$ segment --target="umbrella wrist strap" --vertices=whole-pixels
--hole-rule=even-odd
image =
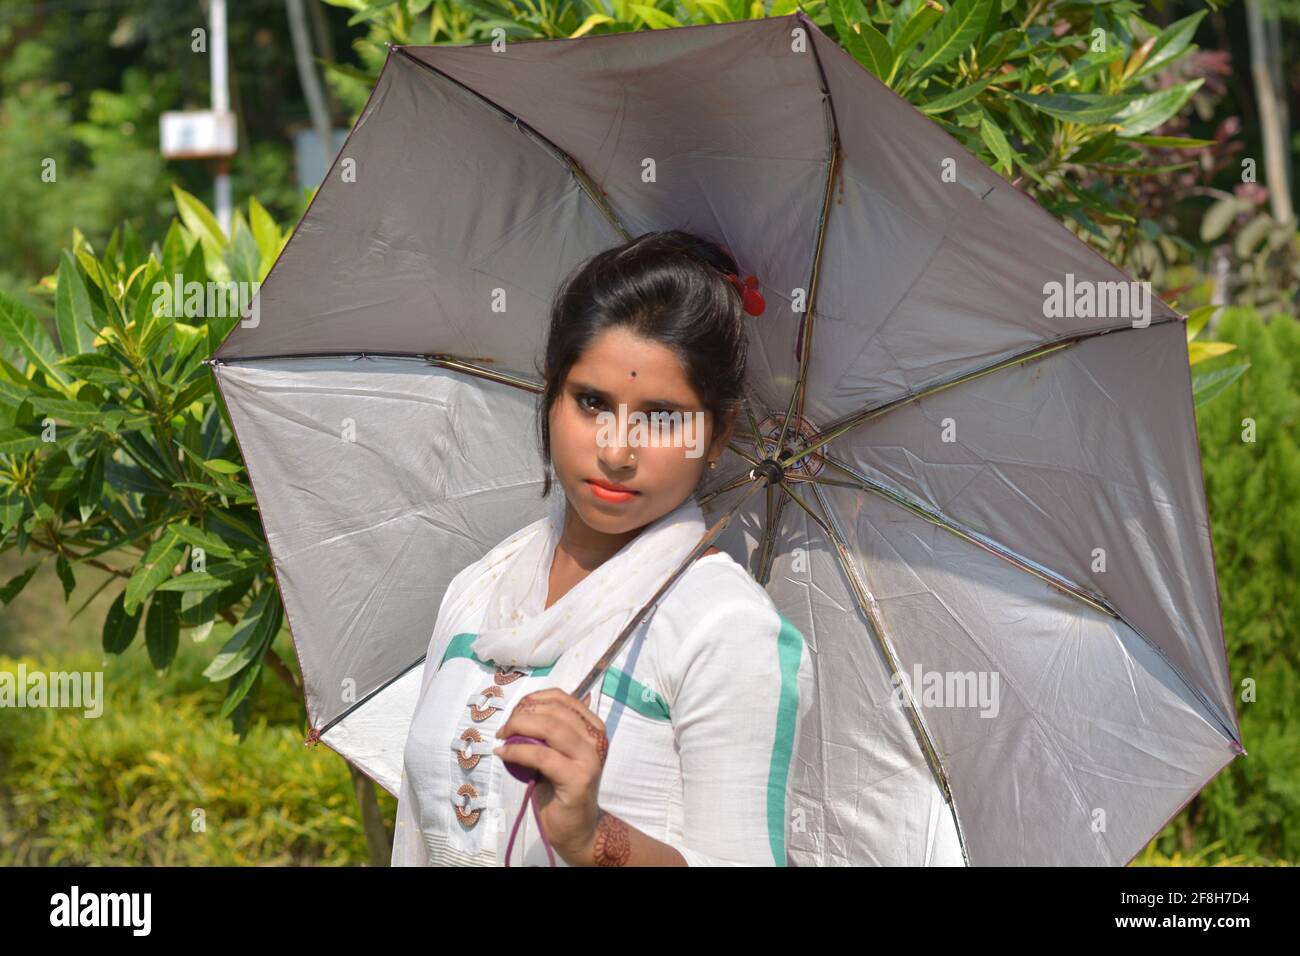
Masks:
[[[549,866],[557,866],[553,850],[547,837],[537,807],[535,792],[537,781],[536,777],[528,783],[524,798],[516,817],[508,842],[505,855],[505,866],[510,867],[510,857],[517,833],[522,822],[527,808],[531,804],[535,821],[549,860]]]

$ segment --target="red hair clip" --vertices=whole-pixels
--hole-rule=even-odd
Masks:
[[[742,296],[744,310],[749,314],[755,316],[761,315],[765,309],[765,301],[761,293],[758,289],[758,279],[752,275],[743,280],[743,285],[737,274],[728,272],[724,274]]]

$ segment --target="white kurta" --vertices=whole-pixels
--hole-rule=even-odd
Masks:
[[[611,741],[597,799],[602,808],[679,851],[690,865],[785,865],[790,822],[788,786],[795,743],[813,697],[811,659],[801,633],[780,614],[765,591],[726,553],[699,557],[666,594],[653,614],[625,643],[592,699]],[[500,669],[475,657],[470,649],[477,622],[453,622],[450,636],[427,650],[426,674],[405,747],[393,865],[500,865],[520,804],[508,795],[523,792],[491,750],[501,742],[494,736],[522,696],[551,685],[551,667]],[[510,865],[548,865],[530,807],[516,839]],[[439,613],[455,613],[454,597]],[[448,596],[464,579],[459,576],[448,589]]]

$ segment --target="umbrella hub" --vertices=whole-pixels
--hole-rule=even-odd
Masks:
[[[760,470],[770,462],[779,469],[773,475],[773,484],[780,473],[780,462],[789,460],[800,453],[802,449],[813,442],[818,432],[816,426],[803,416],[791,415],[782,440],[782,424],[787,419],[784,413],[768,415],[759,426],[760,440],[755,443],[760,459]],[[796,474],[802,476],[816,475],[824,467],[824,462],[816,454],[797,458],[785,470],[785,474]],[[780,448],[775,447],[778,440],[783,441]]]

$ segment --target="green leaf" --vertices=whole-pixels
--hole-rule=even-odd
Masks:
[[[249,227],[244,222],[242,216],[237,216],[234,221],[232,242],[225,248],[224,257],[234,281],[251,284],[259,281],[261,268],[261,250]]]
[[[279,228],[270,215],[254,196],[249,198],[249,216],[252,234],[260,252],[260,269],[256,278],[260,280],[266,276],[278,256],[282,236]]]
[[[33,576],[40,565],[38,561],[6,582],[0,589],[0,602],[7,606],[22,591]]]
[[[1207,403],[1226,389],[1250,367],[1250,363],[1240,364],[1210,371],[1194,371],[1192,377],[1192,386],[1194,405],[1198,407]]]
[[[985,25],[992,0],[957,0],[929,34],[916,62],[912,65],[915,71],[911,78],[913,82],[928,75],[959,57],[980,35]]]
[[[164,241],[161,264],[161,280],[172,284],[177,281],[176,277],[180,276],[182,287],[185,280],[184,271],[184,266],[189,253],[180,224],[174,218],[170,224]]]
[[[1100,125],[1111,121],[1113,117],[1141,97],[1130,95],[1082,94],[1030,94],[1011,90],[1010,95],[1022,103],[1059,120],[1087,125]]]
[[[891,85],[900,67],[910,59],[922,37],[929,32],[935,22],[944,15],[945,11],[921,3],[909,16],[906,12],[906,6],[900,7],[889,30],[888,36],[895,52],[894,62],[887,80]],[[899,29],[900,18],[907,16],[906,22]],[[897,39],[893,40],[897,27]]]
[[[260,677],[263,666],[260,659],[249,664],[246,668],[230,681],[226,697],[219,712],[221,717],[228,717],[238,709],[248,696]]]
[[[870,22],[860,0],[830,0],[829,7],[838,37],[850,55],[883,82],[887,82],[893,72],[895,57],[887,40]]]
[[[98,327],[86,287],[71,255],[65,251],[61,257],[56,288],[56,324],[62,349],[67,354],[91,352]]]
[[[237,474],[242,470],[242,466],[237,463],[222,459],[211,459],[200,463],[200,467],[210,472],[220,475],[232,475]]]
[[[1120,136],[1132,136],[1143,134],[1163,124],[1180,110],[1191,96],[1204,82],[1204,78],[1198,78],[1182,84],[1136,98],[1126,107],[1112,116],[1110,122],[1121,123]]]
[[[32,404],[37,413],[75,425],[92,425],[103,420],[104,410],[100,406],[75,400],[40,397],[33,397]]]
[[[1200,237],[1202,242],[1210,243],[1216,240],[1226,231],[1238,214],[1250,211],[1251,205],[1245,201],[1232,196],[1217,202],[1209,208],[1201,222]]]
[[[627,9],[638,14],[645,23],[655,29],[664,29],[680,27],[683,25],[677,19],[659,9],[641,4],[629,3]]]
[[[977,97],[992,81],[994,77],[987,77],[974,83],[960,87],[946,94],[919,105],[920,110],[929,115],[939,114],[959,106]]]
[[[982,120],[980,128],[981,139],[990,149],[998,160],[997,169],[1009,177],[1013,172],[1012,150],[1002,131],[989,117],[985,116]]]
[[[180,616],[180,595],[165,592],[155,594],[151,602],[145,624],[146,643],[152,665],[157,669],[163,669],[169,666],[175,656],[179,644]]]
[[[598,25],[618,22],[609,16],[599,13],[591,13],[583,22],[568,38],[575,39],[583,36]],[[716,4],[719,0],[702,0],[701,7],[707,7]],[[425,0],[418,0],[423,4]],[[373,80],[369,85],[373,86]]]
[[[13,455],[24,454],[39,449],[45,444],[42,439],[40,427],[35,426],[15,426],[0,430],[0,455]]]
[[[223,259],[223,252],[227,244],[227,238],[212,213],[200,200],[173,184],[173,192],[181,218],[187,229],[199,239],[197,246],[201,248],[206,278],[218,281],[228,281],[229,270]],[[187,260],[186,281],[197,278],[190,274],[191,270]]]
[[[126,270],[131,271],[141,264],[146,260],[146,255],[141,242],[135,230],[129,220],[124,220],[123,227],[122,260]]]
[[[1186,324],[1187,339],[1189,343],[1200,333],[1213,314],[1223,306],[1210,304],[1195,309],[1188,313]]]
[[[117,360],[110,356],[94,352],[87,352],[80,354],[67,356],[59,360],[59,367],[78,379],[109,387],[116,387],[121,384],[123,377],[123,368]]]
[[[1176,148],[1201,148],[1215,145],[1216,140],[1183,137],[1154,135],[1145,134],[1127,138],[1128,142],[1154,146]]]
[[[101,447],[95,450],[83,467],[78,488],[78,502],[81,520],[85,522],[102,500],[105,477],[106,458],[110,455],[105,448]]]
[[[137,631],[142,611],[137,611],[133,614],[127,614],[124,605],[125,592],[118,595],[109,610],[104,622],[102,634],[102,646],[105,653],[122,654],[133,641]]]
[[[66,386],[70,384],[70,379],[57,367],[58,351],[54,343],[38,319],[19,302],[4,292],[0,292],[0,339],[21,352],[46,375],[47,380]]]
[[[203,548],[206,553],[226,557],[233,556],[234,551],[221,537],[183,522],[169,526],[171,530],[183,541],[195,547]]]
[[[133,614],[144,599],[171,575],[172,570],[184,555],[179,536],[169,526],[153,543],[129,579],[125,592],[125,610]]]
[[[180,624],[183,628],[200,628],[213,621],[219,609],[218,594],[214,591],[209,593],[195,592],[185,592],[181,594]],[[196,640],[203,639],[199,635]]]
[[[213,681],[223,680],[236,674],[245,667],[259,660],[279,629],[282,616],[282,609],[278,592],[273,582],[266,581],[228,641],[204,671],[204,676]]]
[[[1189,364],[1193,365],[1230,352],[1236,349],[1236,344],[1225,342],[1190,342],[1188,346],[1189,358]]]
[[[1191,42],[1201,19],[1207,14],[1208,10],[1200,10],[1171,24],[1160,32],[1145,63],[1135,72],[1134,78],[1141,77],[1165,65],[1181,55]]]
[[[61,582],[65,596],[65,604],[76,587],[76,580],[71,565],[67,559],[63,554],[59,554],[56,559],[56,572]]]
[[[151,357],[164,342],[168,341],[171,328],[175,321],[172,315],[172,287],[160,280],[141,289],[135,301],[132,316],[134,324],[133,330],[140,356]]]

